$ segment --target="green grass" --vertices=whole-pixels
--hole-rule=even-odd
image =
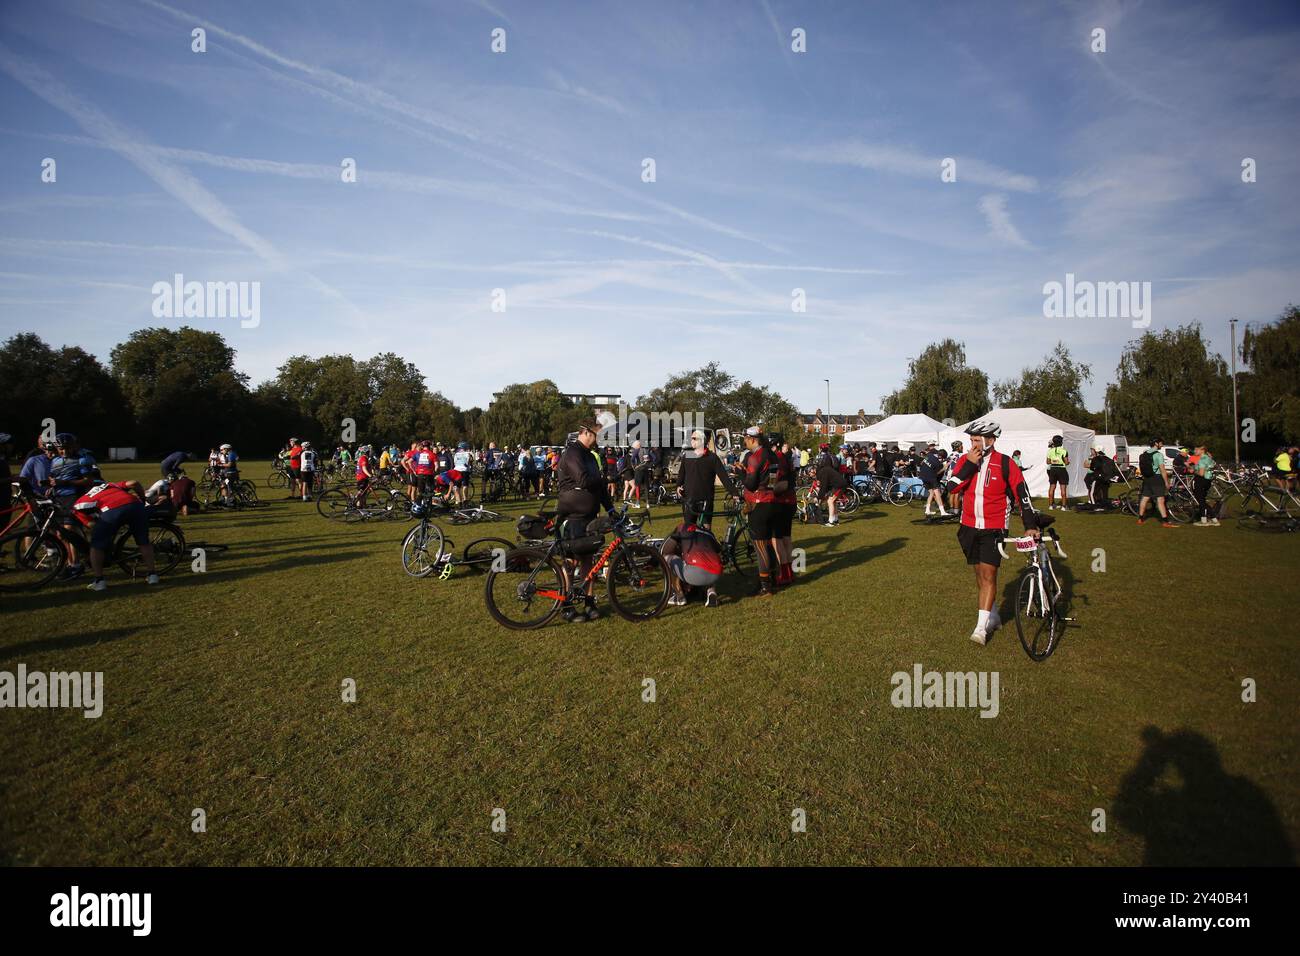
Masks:
[[[183,521],[190,541],[229,544],[201,576],[182,566],[155,589],[111,571],[109,591],[94,595],[79,582],[1,598],[0,669],[104,671],[106,712],[96,721],[70,711],[0,710],[0,861],[19,864],[1135,864],[1151,859],[1213,860],[1275,836],[1296,846],[1300,831],[1296,704],[1300,688],[1294,629],[1300,538],[1220,529],[1137,527],[1130,518],[1065,515],[1059,518],[1080,625],[1045,664],[1029,661],[1010,627],[984,649],[966,639],[974,622],[974,588],[950,526],[918,526],[919,510],[878,506],[834,529],[795,527],[808,567],[796,587],[769,600],[732,597],[715,611],[692,604],[639,627],[618,619],[510,633],[488,619],[480,577],[463,571],[446,582],[405,577],[397,556],[405,524],[342,526],[319,517],[312,506],[277,500],[263,513],[200,515]],[[982,720],[975,710],[894,709],[890,676],[919,662],[928,670],[998,670],[1001,714]],[[1143,811],[1115,812],[1120,783],[1143,755],[1146,726],[1192,732],[1209,743],[1178,744]],[[510,523],[446,529],[459,546],[480,535],[514,536]],[[106,466],[107,477],[153,479],[155,465]],[[190,832],[192,808],[207,810],[207,833]],[[807,833],[791,833],[792,808],[807,810]],[[1257,680],[1258,703],[1241,702],[1241,680]],[[341,702],[343,678],[356,679],[358,702]],[[491,832],[494,807],[507,810],[507,833]],[[1107,833],[1089,828],[1096,807],[1108,810]],[[658,702],[641,702],[644,677],[656,680]],[[1106,573],[1091,572],[1094,548],[1105,549]],[[247,463],[245,475],[261,480],[267,465]],[[1021,564],[1016,558],[1002,570],[1004,587]]]

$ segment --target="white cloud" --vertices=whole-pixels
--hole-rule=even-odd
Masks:
[[[1030,244],[1025,240],[1011,220],[1007,207],[1007,197],[1002,194],[986,194],[979,199],[978,207],[988,223],[990,234],[1002,241],[1021,248],[1030,248]]]

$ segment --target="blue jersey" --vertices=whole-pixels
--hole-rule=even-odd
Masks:
[[[50,477],[55,478],[56,484],[53,494],[58,497],[83,494],[84,489],[68,485],[59,485],[58,482],[74,481],[91,475],[93,464],[89,467],[83,457],[70,457],[58,456],[52,462],[50,468]]]

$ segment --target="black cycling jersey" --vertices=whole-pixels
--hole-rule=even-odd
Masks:
[[[600,467],[591,451],[576,440],[569,443],[560,454],[558,463],[557,510],[560,515],[595,517],[600,506],[607,509],[612,507],[612,501]]]
[[[678,486],[687,502],[712,501],[714,494],[715,478],[720,479],[729,495],[737,495],[737,489],[719,457],[713,452],[705,451],[697,454],[692,451],[683,454],[679,462],[678,479]]]

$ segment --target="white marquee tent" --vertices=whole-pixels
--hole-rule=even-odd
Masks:
[[[1048,489],[1046,454],[1053,436],[1062,434],[1069,459],[1069,481],[1068,492],[1071,497],[1086,497],[1087,493],[1084,477],[1095,434],[1093,430],[1069,424],[1033,408],[996,408],[979,418],[995,420],[1001,427],[1001,434],[996,443],[996,449],[1008,455],[1019,449],[1027,483],[1032,497],[1046,497]],[[961,440],[969,448],[969,439],[963,431],[969,422],[951,429],[944,429],[940,436],[941,447],[949,447],[954,440]]]
[[[938,440],[939,433],[945,430],[946,426],[941,422],[922,414],[895,414],[887,417],[881,421],[869,426],[846,433],[843,437],[844,442],[861,443],[874,442],[878,445],[888,442],[896,442],[907,444],[925,443]]]

